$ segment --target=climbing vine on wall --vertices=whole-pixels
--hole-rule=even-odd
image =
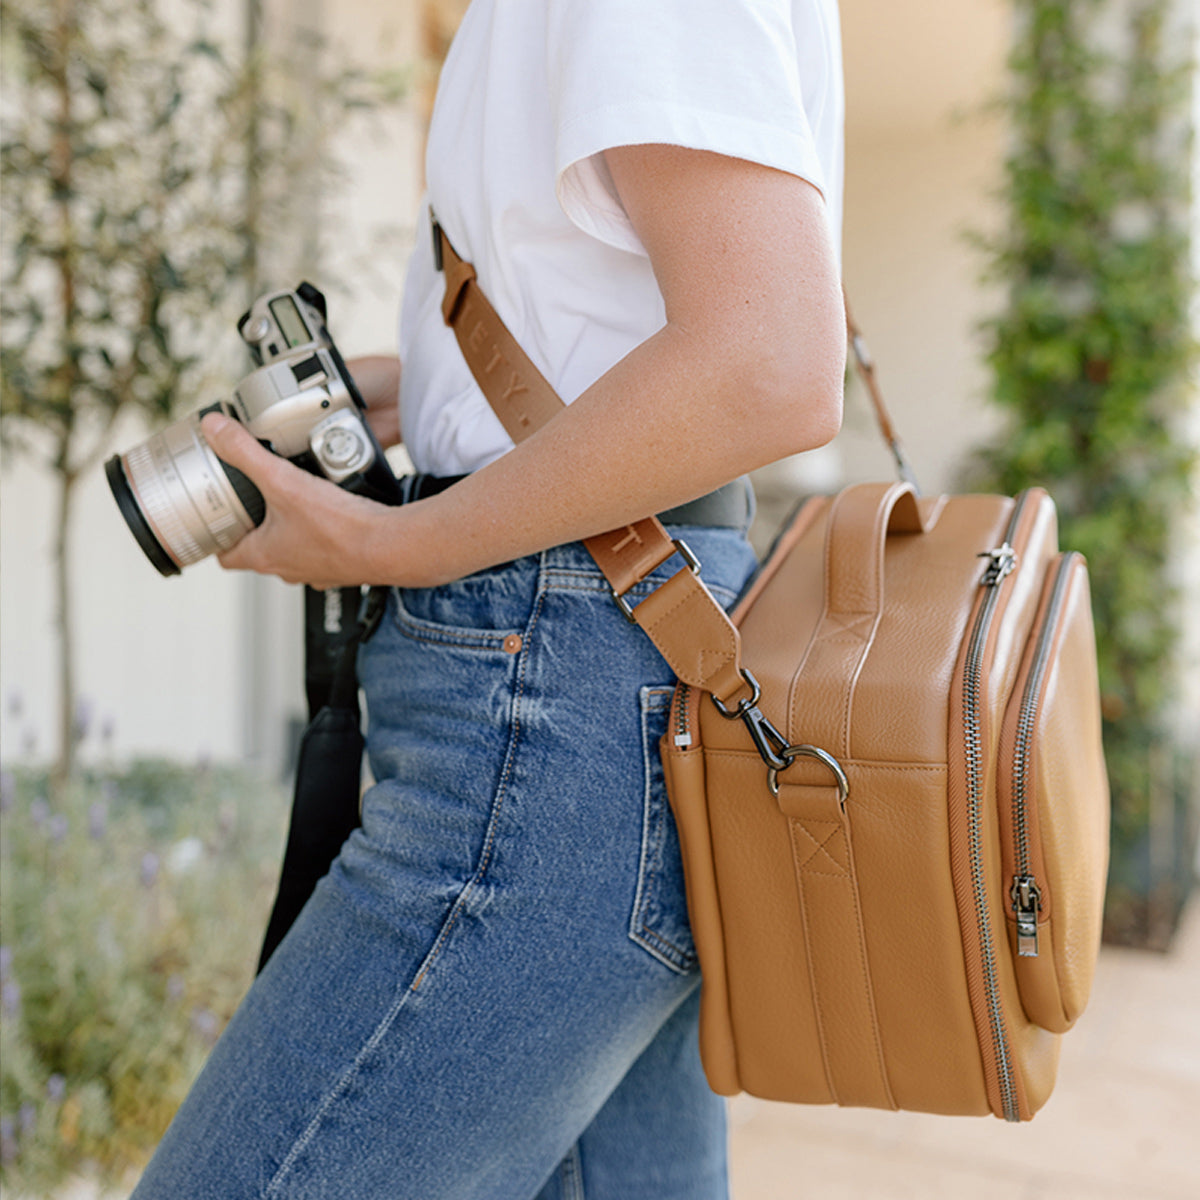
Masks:
[[[1005,308],[987,327],[993,398],[1012,417],[1004,434],[982,457],[988,485],[1011,492],[1034,483],[1046,486],[1058,502],[1062,545],[1084,551],[1090,563],[1099,648],[1105,739],[1113,797],[1113,872],[1110,880],[1109,935],[1127,940],[1153,940],[1142,907],[1153,906],[1154,881],[1145,879],[1149,821],[1156,789],[1174,790],[1172,754],[1164,753],[1179,609],[1171,592],[1169,567],[1175,519],[1187,501],[1193,453],[1180,441],[1179,414],[1195,397],[1189,386],[1193,349],[1189,310],[1192,291],[1188,235],[1188,100],[1191,65],[1177,56],[1169,0],[1013,0],[1017,20],[1006,108],[1013,136],[1003,184],[1008,226],[987,247],[991,275],[1007,288]]]

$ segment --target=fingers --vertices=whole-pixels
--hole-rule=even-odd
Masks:
[[[201,429],[205,438],[220,459],[241,471],[257,485],[270,484],[278,480],[285,461],[265,448],[238,422],[220,414],[210,413],[201,420]]]

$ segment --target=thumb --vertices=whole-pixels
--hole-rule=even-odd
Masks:
[[[201,419],[201,429],[206,440],[220,459],[239,470],[257,484],[270,483],[284,460],[263,447],[254,436],[237,421],[218,413],[208,413]]]

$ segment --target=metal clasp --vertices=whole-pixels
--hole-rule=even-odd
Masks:
[[[768,786],[773,796],[779,798],[778,770],[785,769],[797,757],[813,758],[825,765],[833,774],[837,784],[839,805],[843,810],[849,793],[848,779],[840,763],[828,752],[821,748],[806,744],[785,746],[781,753],[785,761],[782,768],[768,767]]]
[[[787,746],[787,740],[765,716],[757,706],[761,693],[761,688],[755,677],[746,668],[740,668],[740,674],[751,691],[750,696],[742,698],[734,709],[730,709],[714,694],[711,698],[720,715],[729,720],[739,719],[744,722],[760,756],[771,770],[785,769],[789,762],[780,754]]]
[[[694,575],[699,576],[701,572],[701,563],[682,539],[672,539],[672,545],[677,553],[681,556]],[[629,624],[637,624],[632,607],[624,598],[624,594],[612,587],[611,594],[616,605]]]

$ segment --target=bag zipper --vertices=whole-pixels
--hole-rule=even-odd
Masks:
[[[1039,634],[1019,711],[1013,758],[1013,816],[1015,851],[1014,876],[1010,892],[1017,925],[1018,954],[1022,957],[1038,957],[1038,915],[1041,909],[1041,891],[1031,867],[1029,847],[1028,800],[1030,760],[1029,752],[1038,713],[1041,685],[1072,565],[1079,555],[1070,553],[1063,556],[1058,568],[1041,630]]]
[[[689,712],[690,686],[685,683],[679,683],[676,688],[674,700],[673,743],[676,748],[682,750],[692,747],[694,739],[691,734]]]
[[[1029,494],[1024,491],[1017,499],[1002,545],[982,555],[990,560],[979,583],[987,590],[971,633],[964,671],[964,729],[966,740],[968,843],[974,905],[981,948],[986,1004],[1000,1086],[1001,1102],[1005,1119],[1016,1123],[1020,1118],[1014,1075],[996,970],[995,947],[988,915],[983,846],[983,780],[980,703],[982,684],[982,660],[990,628],[999,600],[999,584],[1016,568],[1017,554],[1012,544]]]

